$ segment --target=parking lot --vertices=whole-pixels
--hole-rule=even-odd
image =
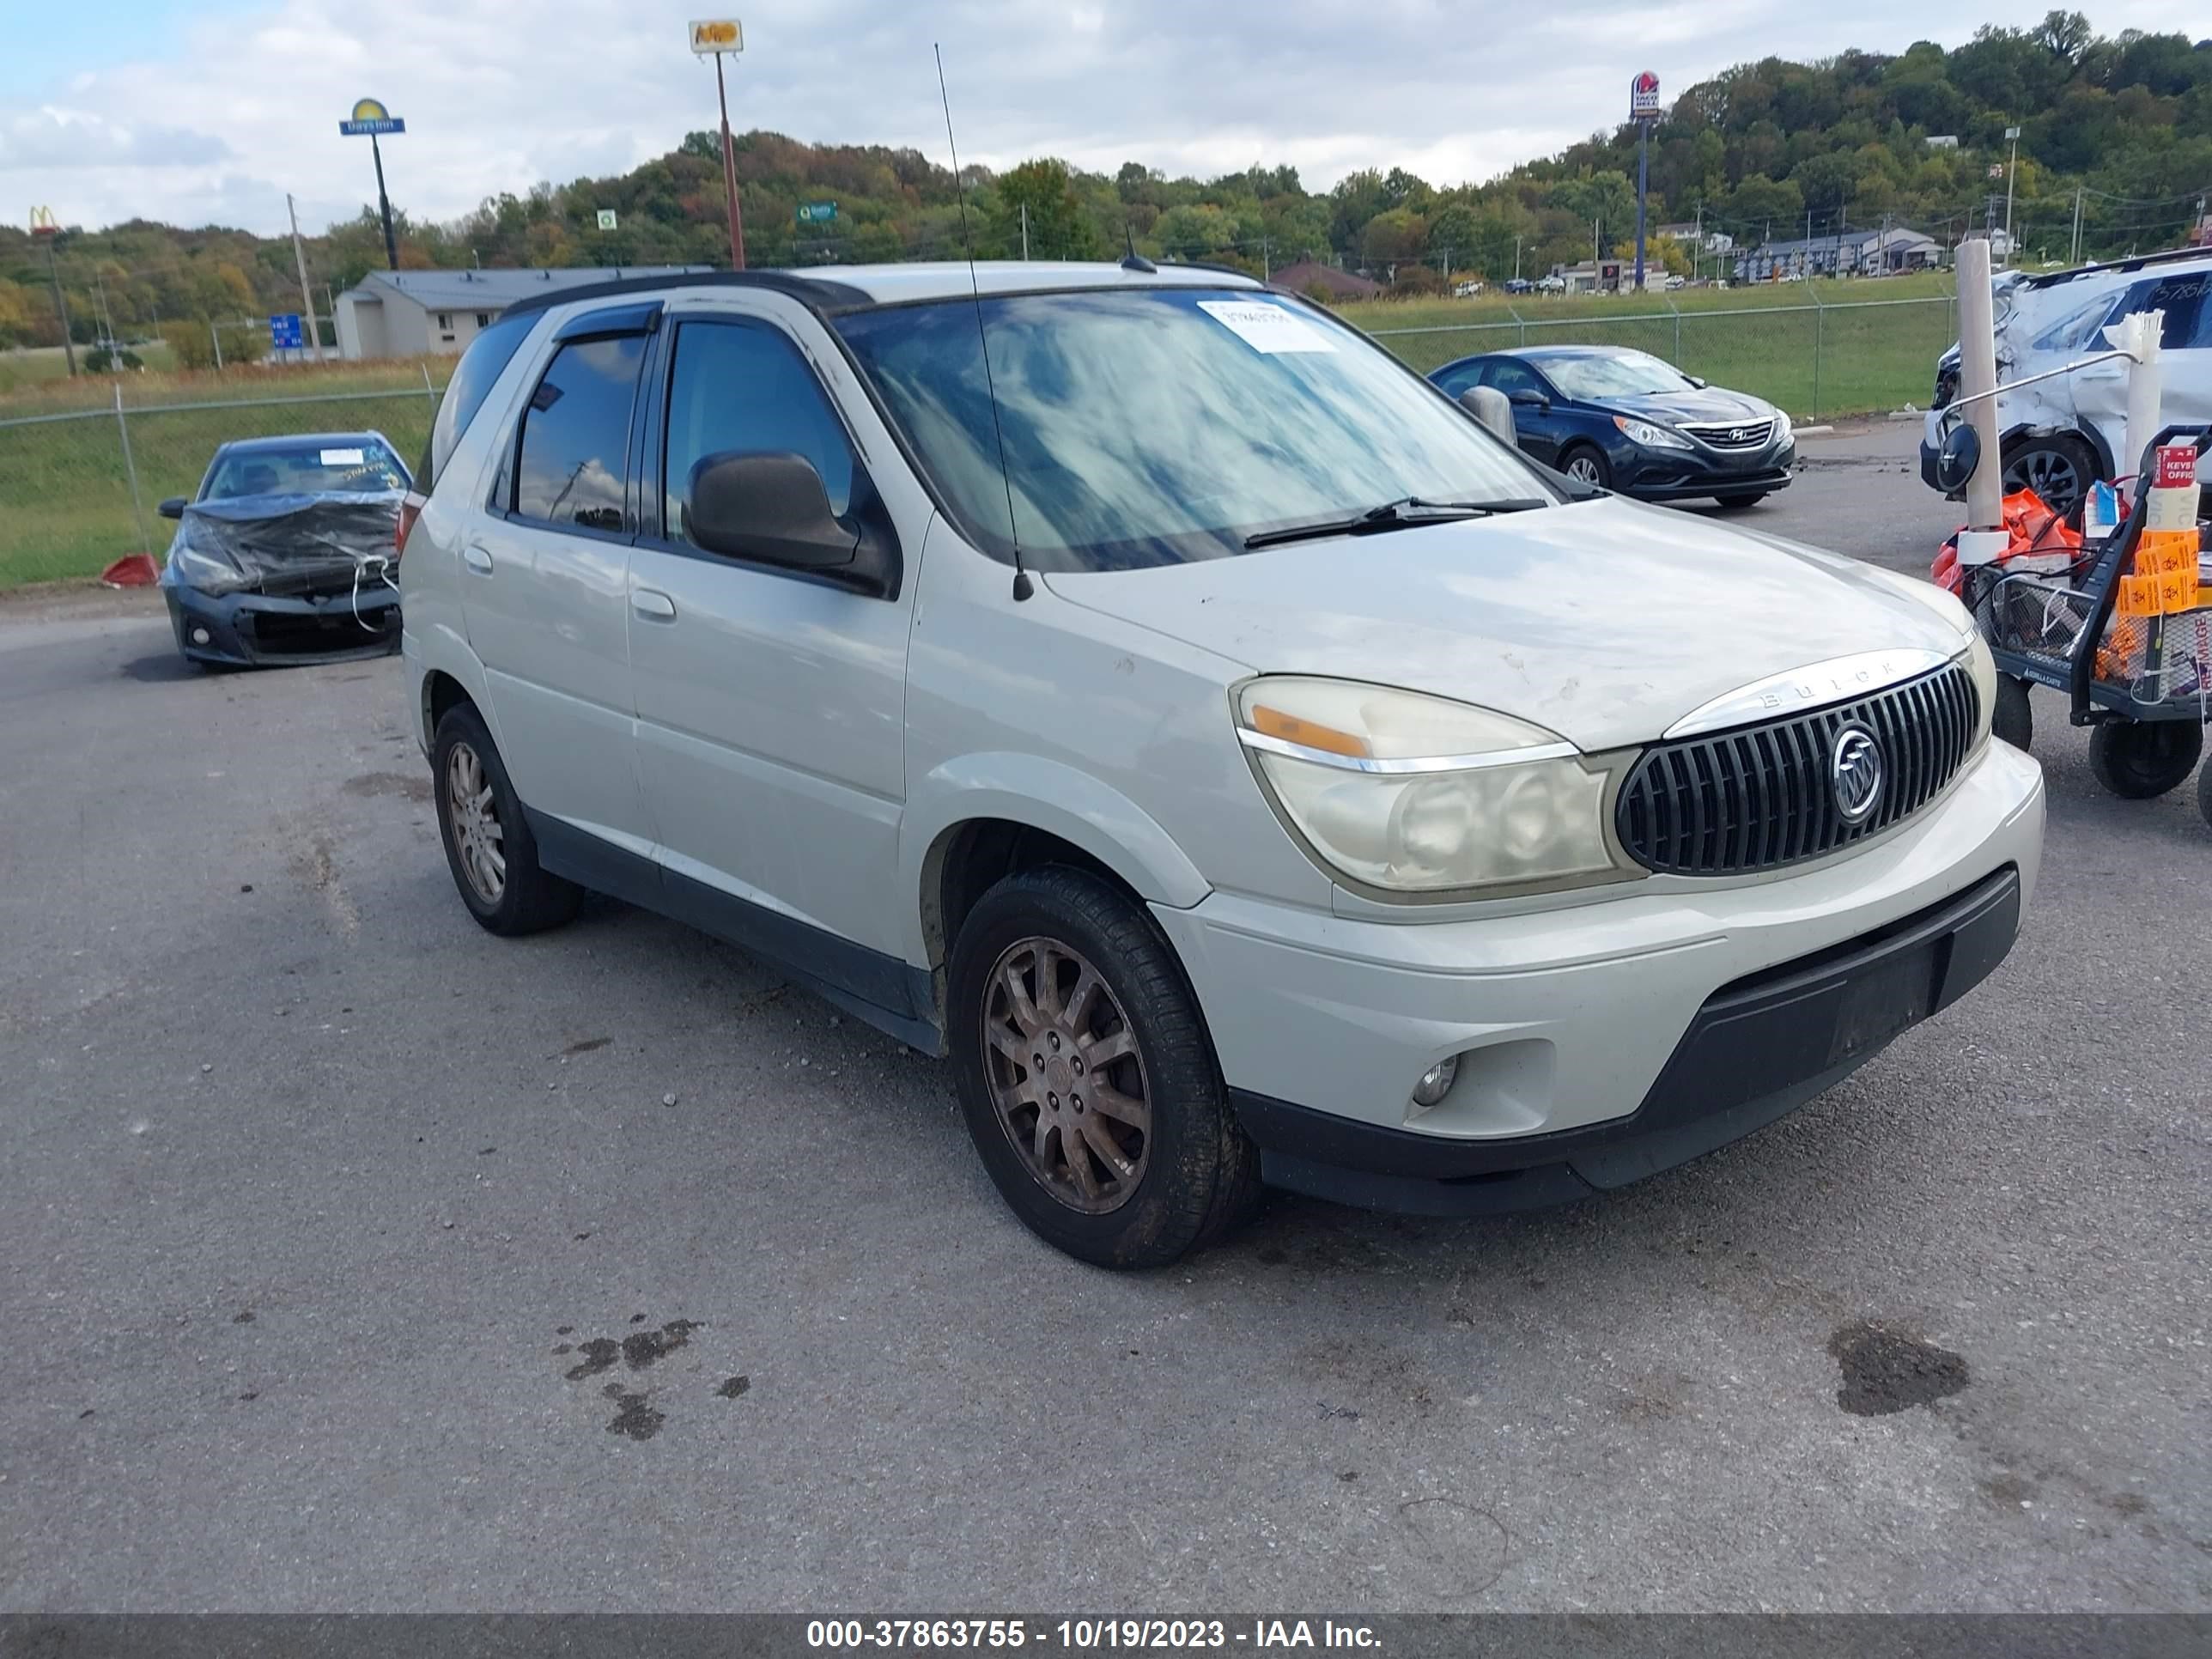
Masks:
[[[470,922],[444,866],[397,660],[250,676],[185,670],[154,604],[106,596],[0,603],[0,1241],[14,1382],[0,1402],[0,1601],[10,1609],[2193,1609],[2211,1607],[2212,841],[2187,790],[2145,804],[2105,796],[2055,700],[2037,702],[2051,818],[2044,878],[2015,953],[1990,983],[1810,1107],[1715,1156],[1580,1207],[1471,1224],[1385,1218],[1279,1195],[1254,1228],[1167,1274],[1113,1277],[1055,1255],[1008,1214],[973,1156],[942,1069],[682,927],[600,901],[568,929],[508,944]],[[1907,422],[1807,442],[1804,475],[1741,522],[1920,573],[1955,514],[1920,486]]]

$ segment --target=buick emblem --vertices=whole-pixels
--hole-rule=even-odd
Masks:
[[[1856,825],[1869,818],[1879,803],[1886,780],[1882,752],[1873,732],[1863,725],[1854,724],[1844,726],[1836,737],[1831,757],[1831,786],[1838,811],[1846,825]]]

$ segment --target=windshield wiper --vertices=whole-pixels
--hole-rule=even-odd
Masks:
[[[1246,550],[1295,541],[1340,535],[1360,535],[1500,514],[1542,508],[1553,503],[1536,497],[1505,498],[1478,501],[1435,501],[1408,495],[1348,516],[1327,519],[1257,532],[1243,539]]]

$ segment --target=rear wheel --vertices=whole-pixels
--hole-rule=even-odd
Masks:
[[[1997,678],[1991,728],[1993,736],[2024,751],[2030,750],[2033,734],[2033,717],[2028,682],[2013,676],[2002,675]]]
[[[1200,1013],[1166,942],[1146,912],[1099,878],[1068,868],[1048,868],[1010,875],[982,896],[963,924],[951,958],[946,1020],[959,1097],[972,1140],[1006,1203],[1039,1236],[1072,1256],[1111,1268],[1166,1266],[1233,1225],[1255,1208],[1259,1193],[1257,1151],[1236,1122]]]
[[[2087,444],[2076,438],[2060,434],[2023,438],[2005,451],[2002,479],[2003,490],[2008,494],[2025,489],[2032,489],[2052,511],[2072,520],[2097,472],[2095,461]]]
[[[1571,447],[1561,454],[1560,471],[1577,482],[1601,488],[1609,488],[1611,482],[1610,465],[1604,453],[1594,446],[1579,444]]]
[[[532,836],[495,744],[476,708],[461,702],[447,711],[437,724],[433,747],[434,787],[441,836],[459,896],[477,921],[491,933],[512,937],[544,930],[571,920],[581,903],[582,888],[540,867]]]
[[[2201,757],[2203,729],[2191,720],[2149,722],[2108,721],[2094,727],[2090,743],[2090,763],[2098,780],[2110,793],[2123,799],[2144,799],[2163,795],[2185,781]]]

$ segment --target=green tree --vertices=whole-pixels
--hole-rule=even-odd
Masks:
[[[1032,257],[1057,259],[1091,259],[1103,252],[1097,229],[1085,212],[1066,162],[1045,158],[1022,163],[996,179],[988,223],[990,250],[1000,257],[1018,257],[1023,250],[1023,217],[1026,210],[1027,240]]]

